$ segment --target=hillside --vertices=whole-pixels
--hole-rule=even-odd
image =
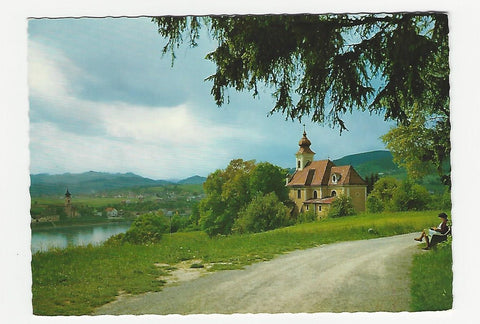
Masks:
[[[132,173],[115,173],[117,174],[90,171],[85,173],[77,174],[67,173],[58,175],[40,174],[30,176],[31,182],[30,193],[32,196],[53,195],[63,195],[67,187],[72,192],[79,194],[90,194],[122,188],[141,187],[149,187],[160,186],[170,183],[163,180],[153,180],[136,175]]]
[[[393,161],[393,157],[390,151],[371,151],[373,152],[368,152],[350,155],[341,158],[333,161],[337,165],[352,165],[355,169],[364,179],[372,174],[379,174],[381,177],[390,176],[400,180],[403,180],[407,178],[407,173],[405,169],[396,165]],[[421,185],[426,187],[430,191],[436,193],[443,193],[445,187],[441,182],[437,174],[434,172],[417,181]],[[449,160],[448,162],[447,160],[445,168],[450,168]]]
[[[352,165],[361,176],[364,177],[377,173],[384,176],[393,176],[397,178],[406,178],[406,171],[402,168],[398,167],[393,161],[393,157],[390,151],[371,151],[373,152],[368,152],[350,155],[341,158],[333,161],[337,165]]]
[[[177,184],[202,184],[205,182],[206,178],[207,177],[202,177],[200,176],[196,175],[179,181],[178,180]]]

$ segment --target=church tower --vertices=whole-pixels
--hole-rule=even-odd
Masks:
[[[71,203],[71,195],[67,187],[67,190],[65,194],[65,211],[67,215],[67,217],[72,217],[73,215],[72,211],[73,211]]]
[[[298,151],[295,156],[296,156],[296,171],[301,171],[306,166],[312,162],[315,154],[310,148],[311,143],[309,139],[307,138],[305,129],[304,127],[303,137],[300,139],[299,144],[300,147]]]

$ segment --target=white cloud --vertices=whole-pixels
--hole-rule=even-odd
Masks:
[[[36,117],[31,120],[31,173],[46,172],[52,173],[73,172],[81,172],[91,170],[115,172],[134,172],[156,178],[186,177],[198,173],[205,175],[217,168],[224,167],[235,153],[236,147],[232,146],[231,142],[259,142],[264,138],[252,129],[246,129],[238,124],[222,124],[193,113],[202,109],[193,103],[170,107],[148,107],[119,102],[115,103],[101,103],[77,98],[73,90],[75,77],[85,72],[77,67],[59,51],[37,42],[31,40],[29,56],[29,82],[31,98],[39,100],[43,103],[41,108],[31,104],[32,114]]]
[[[112,172],[132,172],[156,179],[187,177],[196,174],[206,175],[216,168],[223,167],[228,156],[222,150],[211,145],[202,145],[195,149],[185,149],[181,146],[174,146],[167,142],[150,143],[135,141],[125,141],[109,137],[102,137],[84,136],[72,133],[67,133],[52,123],[31,123],[31,138],[30,147],[32,164],[31,173],[47,172],[53,174],[68,172],[84,172],[90,170]],[[217,163],[220,158],[221,164]]]
[[[64,56],[62,52],[54,48],[45,45],[40,42],[30,39],[28,43],[28,79],[29,91],[31,96],[38,97],[50,101],[55,100],[59,97],[63,97],[71,95],[72,91],[69,80],[67,76],[71,77],[81,72],[68,58]]]
[[[159,143],[164,142],[173,145],[190,147],[207,144],[210,145],[219,139],[229,139],[239,137],[249,140],[254,140],[263,138],[257,133],[242,129],[234,125],[220,125],[213,121],[194,115],[193,111],[200,108],[185,104],[173,107],[146,107],[123,104],[118,104],[100,107],[101,115],[108,134],[115,137],[122,138],[127,138],[141,142],[150,143]]]

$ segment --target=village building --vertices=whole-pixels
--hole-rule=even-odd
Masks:
[[[76,209],[72,204],[72,199],[71,194],[67,188],[65,195],[64,202],[64,209],[67,216],[68,217],[74,217],[79,216],[79,215],[76,210]]]
[[[325,160],[314,161],[315,152],[310,149],[311,141],[307,138],[305,130],[299,142],[300,147],[296,155],[296,169],[294,174],[288,177],[286,185],[289,190],[289,198],[294,201],[299,212],[305,212],[313,210],[319,219],[326,216],[332,202],[340,195],[346,195],[352,199],[353,206],[356,211],[365,211],[367,191],[367,184],[355,170],[351,165],[337,166],[329,159]]]
[[[120,218],[120,216],[117,209],[112,207],[109,207],[105,209],[107,218],[109,219],[113,219]]]

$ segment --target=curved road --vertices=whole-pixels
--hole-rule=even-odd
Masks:
[[[410,294],[410,284],[409,275],[413,253],[418,252],[417,243],[413,239],[416,233],[384,238],[329,244],[306,250],[300,250],[279,256],[267,262],[253,264],[242,270],[234,270],[217,272],[173,286],[167,286],[160,292],[125,297],[97,309],[96,314],[199,314],[268,313],[355,312],[359,311],[370,312],[382,311],[395,312],[409,310]]]

